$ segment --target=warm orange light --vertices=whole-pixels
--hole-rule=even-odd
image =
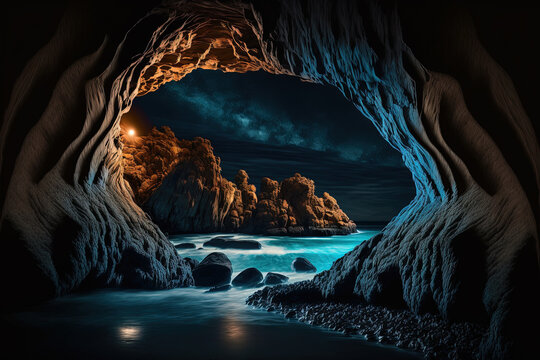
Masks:
[[[135,134],[135,130],[133,129],[129,129],[128,131],[128,135],[130,136],[134,136]]]

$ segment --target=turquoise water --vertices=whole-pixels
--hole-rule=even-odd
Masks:
[[[206,293],[206,289],[193,287],[160,291],[105,290],[63,297],[23,312],[16,313],[4,318],[2,324],[8,335],[4,337],[6,353],[15,352],[17,358],[29,357],[95,359],[123,358],[136,359],[289,359],[320,359],[343,358],[381,359],[420,359],[418,355],[395,348],[365,341],[360,337],[347,337],[339,333],[285,319],[282,315],[247,306],[244,299],[256,290],[234,288],[226,292]],[[200,260],[213,251],[222,251],[228,255],[233,265],[234,275],[248,267],[257,267],[265,274],[269,271],[285,274],[294,281],[312,278],[314,274],[295,274],[289,268],[294,257],[306,257],[321,271],[329,268],[334,260],[375,234],[375,230],[348,235],[325,238],[287,238],[234,235],[240,239],[254,239],[262,243],[262,250],[223,250],[211,249],[179,250],[179,254]],[[199,247],[205,241],[218,234],[186,235],[171,237],[172,243],[193,242]]]
[[[268,272],[278,272],[289,276],[292,282],[312,278],[314,274],[294,273],[291,268],[292,261],[297,257],[305,257],[317,268],[317,272],[329,269],[334,261],[339,258],[359,244],[375,235],[379,231],[371,230],[366,230],[345,236],[319,237],[281,237],[259,236],[237,234],[232,237],[237,240],[251,239],[259,241],[263,247],[259,250],[222,249],[207,247],[203,247],[203,243],[216,236],[232,236],[225,234],[200,234],[171,236],[170,240],[175,244],[188,242],[196,244],[197,249],[182,249],[177,251],[181,256],[194,258],[200,261],[211,252],[224,252],[229,258],[233,266],[233,276],[246,268],[254,267],[260,270],[264,275]]]

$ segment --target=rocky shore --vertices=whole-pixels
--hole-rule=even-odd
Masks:
[[[324,299],[318,288],[310,280],[287,285],[277,285],[273,287],[266,287],[252,294],[247,300],[247,304],[283,314],[286,318],[295,319],[310,324],[324,327],[350,335],[359,335],[369,340],[422,353],[426,359],[478,359],[480,342],[486,329],[480,325],[466,322],[458,322],[450,323],[438,316],[432,314],[416,315],[407,310],[390,308],[371,305],[353,299],[337,301]]]
[[[249,177],[246,171],[238,170],[233,183],[221,176],[220,158],[215,156],[210,141],[206,139],[179,140],[168,126],[160,129],[153,128],[149,134],[142,136],[129,136],[124,127],[122,136],[124,167],[124,178],[129,184],[135,200],[163,230],[169,233],[195,233],[222,232],[260,234],[279,236],[320,236],[345,235],[356,231],[356,225],[340,208],[335,198],[325,192],[321,197],[315,196],[315,185],[313,181],[297,173],[281,182],[266,177],[262,179],[258,194],[255,185],[249,183]]]

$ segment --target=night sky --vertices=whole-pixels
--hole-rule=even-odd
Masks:
[[[231,181],[239,168],[246,170],[250,177],[250,182],[259,187],[261,178],[266,176],[279,181],[297,172],[314,180],[318,196],[325,191],[335,197],[342,208],[353,220],[368,221],[387,221],[397,214],[413,197],[415,193],[410,173],[403,165],[400,154],[384,141],[370,122],[335,88],[304,82],[296,78],[259,72],[242,74],[197,70],[180,81],[166,84],[157,91],[136,99],[132,111],[149,124],[156,126],[170,126],[178,138],[189,139],[200,136],[211,140],[216,156],[220,157],[224,176]]]

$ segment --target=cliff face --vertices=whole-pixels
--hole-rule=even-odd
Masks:
[[[222,229],[225,217],[228,213],[235,198],[236,186],[221,176],[220,159],[214,156],[210,141],[200,138],[196,138],[192,140],[184,140],[176,141],[178,151],[173,162],[174,166],[170,172],[164,173],[157,178],[162,178],[162,182],[152,192],[148,192],[147,200],[141,199],[140,205],[150,214],[153,220],[165,231],[172,233],[214,232]],[[158,168],[162,168],[163,157],[154,157],[151,152],[142,158],[155,159],[158,163]],[[146,177],[152,179],[156,176],[147,170]],[[166,137],[172,132],[167,128],[162,132]],[[144,165],[150,168],[155,168],[152,161]],[[141,189],[136,189],[134,193],[140,193]],[[146,142],[145,136],[140,141]],[[153,134],[160,132],[154,129]]]
[[[325,192],[322,199],[315,195],[315,186],[313,181],[304,177],[297,173],[292,177],[284,180],[281,184],[268,178],[263,178],[261,182],[261,191],[259,195],[260,200],[257,204],[254,226],[256,232],[260,232],[278,235],[325,235],[348,234],[356,230],[356,226],[339,207],[335,199]]]
[[[243,170],[239,170],[233,183],[222,177],[219,158],[214,156],[210,142],[206,139],[178,140],[169,127],[163,127],[161,131],[155,128],[147,135],[135,137],[123,133],[122,137],[123,141],[124,177],[129,182],[136,201],[165,232],[178,233],[215,232],[221,231],[279,235],[327,235],[346,234],[356,231],[356,226],[339,207],[335,199],[325,192],[321,199],[315,195],[315,186],[313,181],[297,174],[281,183],[267,178],[262,178],[261,191],[257,197],[255,185],[249,184],[248,174]]]
[[[123,146],[122,150],[124,171],[124,177],[128,182],[133,192],[134,200],[139,204],[145,203],[161,184],[163,180],[175,167],[180,159],[185,153],[184,148],[181,147],[180,142],[169,127],[162,127],[161,130],[154,128],[146,136],[135,136],[129,135],[126,129],[122,127],[121,137]]]
[[[249,177],[245,170],[239,170],[235,177],[235,183],[236,187],[234,200],[230,210],[224,222],[224,230],[234,232],[248,232],[252,230],[252,226],[251,226],[258,202],[258,198],[256,192],[256,187],[253,185],[248,183]]]

